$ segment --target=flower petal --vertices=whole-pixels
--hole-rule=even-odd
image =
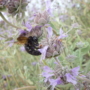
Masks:
[[[54,89],[56,85],[62,84],[63,83],[61,79],[59,78],[55,79],[49,79],[50,84],[52,87],[52,89]]]
[[[28,29],[26,30],[30,32],[32,28],[32,27],[29,22],[26,22],[25,25]]]
[[[76,76],[79,74],[80,67],[78,67],[80,66],[76,67],[71,70],[73,75]]]
[[[52,27],[48,27],[47,30],[49,39],[53,34]]]
[[[69,73],[65,73],[67,74],[65,75],[67,80],[67,82],[71,82],[73,85],[77,84],[76,78]]]
[[[68,36],[67,34],[63,32],[62,28],[60,28],[60,37],[59,35],[58,39],[62,39]]]
[[[46,46],[41,49],[37,49],[42,53],[41,60],[44,60],[46,56],[46,52],[48,48],[48,46]]]

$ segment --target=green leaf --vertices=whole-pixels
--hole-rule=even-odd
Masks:
[[[85,47],[87,48],[82,48],[81,50],[81,54],[84,55],[88,53],[89,50],[90,52],[90,46]]]

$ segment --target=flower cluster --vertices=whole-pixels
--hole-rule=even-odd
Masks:
[[[64,48],[64,46],[62,42],[62,39],[68,36],[62,31],[64,30],[60,29],[60,35],[58,36],[54,35],[53,32],[52,28],[50,27],[49,26],[47,31],[48,33],[48,37],[44,38],[40,43],[41,45],[41,49],[38,50],[42,53],[42,57],[41,58],[42,60],[46,58],[54,57],[60,55]]]
[[[64,48],[61,40],[59,39],[57,38],[59,37],[54,36],[48,39],[45,39],[40,42],[42,48],[38,50],[42,53],[43,56],[42,57],[46,57],[41,59],[43,59],[53,57],[59,55],[60,55],[61,51],[62,53],[63,48]],[[45,55],[46,56],[44,56],[44,55]]]
[[[48,23],[49,21],[49,17],[48,12],[44,11],[43,13],[38,13],[35,15],[34,22],[37,24],[43,25]]]
[[[7,2],[7,0],[0,0],[0,10],[3,10],[4,9]]]
[[[28,4],[27,0],[0,0],[0,10],[4,9],[5,8],[9,11],[7,12],[13,15],[20,14],[20,13],[24,13],[24,12],[26,9],[27,4]]]
[[[8,10],[9,13],[14,15],[18,13],[23,11],[24,9],[25,11],[25,8],[27,5],[28,4],[26,0],[12,0],[8,1],[8,2],[6,6]]]
[[[72,83],[74,85],[78,84],[77,83],[77,76],[79,75],[79,71],[80,67],[76,67],[72,69],[71,70],[66,67],[67,68],[63,67],[61,68],[58,64],[54,70],[53,71],[50,67],[46,66],[43,67],[43,71],[41,75],[44,77],[44,81],[45,83],[49,83],[49,84],[52,88],[52,90],[54,90],[54,88],[58,85],[63,85],[68,83]]]

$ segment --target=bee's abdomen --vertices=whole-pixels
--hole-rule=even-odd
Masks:
[[[39,51],[34,47],[28,43],[26,44],[25,45],[25,49],[28,53],[32,55],[37,55],[35,56],[40,55],[41,55],[40,51]]]

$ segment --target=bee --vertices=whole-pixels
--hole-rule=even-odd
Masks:
[[[20,35],[17,39],[18,42],[16,43],[20,44],[24,44],[25,49],[27,52],[28,53],[32,55],[39,56],[37,55],[41,55],[41,53],[42,52],[38,51],[39,47],[38,38],[37,36],[32,36],[26,37],[26,35],[25,37],[26,33],[24,33]]]

